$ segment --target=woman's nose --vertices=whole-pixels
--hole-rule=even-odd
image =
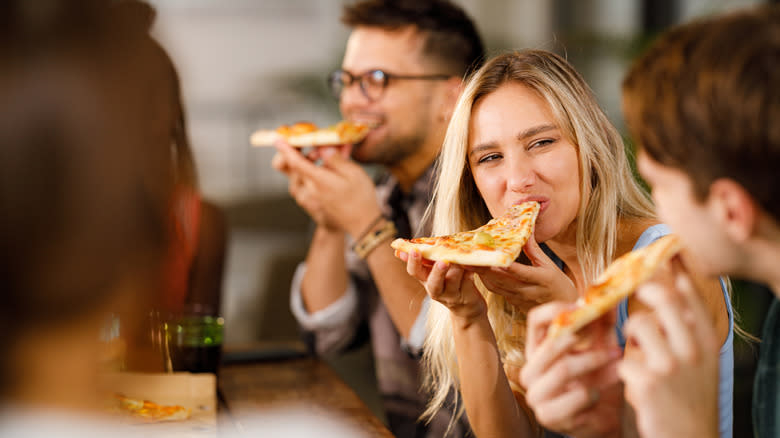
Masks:
[[[525,192],[534,185],[536,178],[536,173],[534,170],[532,165],[526,160],[512,160],[514,161],[508,168],[509,175],[507,177],[507,187],[510,191],[521,192]]]

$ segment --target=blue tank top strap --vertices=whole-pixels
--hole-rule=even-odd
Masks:
[[[656,224],[646,229],[640,236],[632,249],[632,250],[636,250],[646,246],[652,243],[656,240],[672,232],[666,224]],[[625,346],[625,339],[623,335],[622,328],[625,322],[628,318],[628,312],[627,308],[628,300],[624,299],[618,304],[617,313],[616,330],[619,344],[623,349]]]
[[[731,438],[733,434],[733,404],[734,382],[734,349],[733,345],[734,329],[734,316],[729,292],[730,290],[724,278],[720,277],[719,279],[726,304],[729,322],[729,329],[727,337],[719,352],[719,397],[718,401],[719,407],[719,429],[721,438]]]

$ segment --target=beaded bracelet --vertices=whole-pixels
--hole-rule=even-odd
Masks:
[[[386,219],[382,227],[374,231],[370,231],[353,245],[353,250],[361,259],[365,259],[371,251],[373,251],[379,244],[388,239],[396,236],[397,230],[393,222]]]

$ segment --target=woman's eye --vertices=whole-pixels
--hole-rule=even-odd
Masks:
[[[500,154],[488,154],[488,155],[481,157],[478,161],[478,163],[484,163],[495,160],[501,158]]]
[[[545,140],[540,140],[530,144],[529,149],[531,149],[539,147],[543,147],[553,143],[555,141],[552,139],[543,139]]]

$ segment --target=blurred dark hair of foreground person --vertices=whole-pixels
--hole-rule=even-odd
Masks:
[[[0,3],[0,280],[3,284],[0,307],[0,343],[4,349],[0,357],[0,436],[9,429],[8,418],[24,418],[7,412],[89,412],[100,407],[97,379],[102,345],[97,337],[108,313],[122,314],[123,328],[129,331],[149,303],[159,277],[160,262],[168,241],[166,220],[171,170],[163,156],[170,146],[169,136],[144,128],[149,94],[141,91],[134,78],[146,77],[140,42],[147,34],[149,8],[136,4],[90,0],[48,1],[8,0]],[[38,426],[47,423],[36,415]]]

